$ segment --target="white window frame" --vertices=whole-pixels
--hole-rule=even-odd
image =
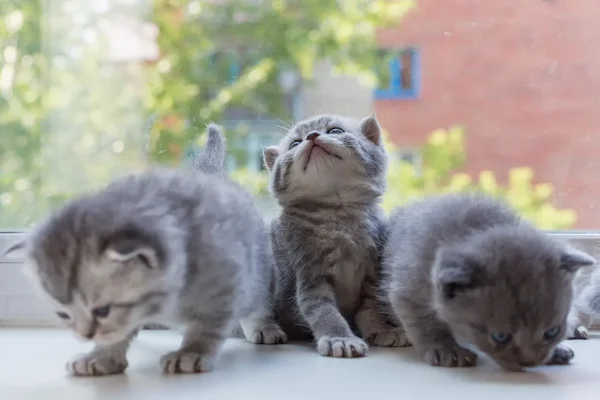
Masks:
[[[0,236],[0,327],[5,326],[57,326],[58,323],[51,310],[44,304],[23,272],[22,260],[9,259],[3,255],[7,248],[24,237],[24,231],[1,231]],[[600,231],[546,231],[550,235],[571,242],[578,248],[600,259]],[[600,324],[596,322],[595,327],[600,329]]]

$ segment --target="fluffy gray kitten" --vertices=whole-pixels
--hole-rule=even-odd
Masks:
[[[575,294],[568,320],[568,339],[579,339],[586,340],[588,337],[588,330],[594,321],[600,314],[600,269],[597,265],[595,268],[587,268],[579,271],[575,279]]]
[[[271,234],[276,262],[280,277],[277,311],[277,316],[287,333],[296,337],[311,335],[316,340],[318,353],[325,356],[342,357],[363,356],[368,350],[368,343],[381,346],[409,346],[403,328],[395,321],[385,321],[382,305],[378,301],[378,285],[381,252],[386,235],[386,221],[379,204],[386,185],[386,155],[383,147],[380,126],[373,115],[360,121],[338,116],[323,115],[302,121],[293,126],[277,146],[267,148],[264,152],[265,165],[270,172],[270,189],[282,207],[282,212],[272,223]],[[354,333],[353,328],[357,329],[362,339]]]
[[[58,316],[83,338],[91,340],[97,344],[90,353],[80,356],[68,364],[68,370],[75,375],[103,375],[123,372],[127,366],[126,353],[130,342],[140,328],[147,323],[158,323],[185,330],[180,349],[163,356],[161,363],[164,373],[192,373],[210,370],[224,340],[238,320],[247,340],[253,343],[278,343],[286,341],[286,336],[274,320],[272,298],[275,288],[273,257],[267,229],[248,192],[221,175],[189,170],[154,169],[140,174],[134,174],[115,181],[97,193],[79,197],[58,210],[31,233],[22,244],[14,246],[13,250],[22,247],[34,278],[54,306]],[[210,125],[207,151],[194,163],[210,172],[222,170],[225,151],[224,138],[216,126]]]
[[[567,364],[573,356],[573,352],[561,343],[567,332],[567,319],[573,291],[572,282],[577,269],[596,263],[592,257],[540,232],[519,218],[512,209],[497,200],[481,195],[446,195],[424,199],[400,209],[392,216],[389,239],[385,247],[384,262],[388,298],[396,315],[402,322],[410,339],[423,359],[433,366],[461,367],[476,365],[477,355],[469,347],[487,354],[505,369],[516,370],[541,364]]]

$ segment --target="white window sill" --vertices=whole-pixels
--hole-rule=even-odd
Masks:
[[[577,399],[597,399],[600,392],[600,334],[592,335],[592,340],[569,342],[577,355],[570,366],[541,367],[530,373],[509,373],[501,370],[488,359],[473,369],[456,369],[434,368],[417,361],[412,349],[373,349],[366,358],[342,360],[318,356],[310,343],[273,346],[252,345],[241,340],[230,340],[226,343],[219,363],[213,372],[196,375],[169,377],[161,375],[157,362],[162,354],[177,348],[181,337],[171,331],[143,332],[131,348],[127,375],[104,378],[73,378],[66,375],[64,365],[69,358],[88,349],[90,345],[78,342],[69,331],[54,329],[21,329],[1,328],[0,333],[0,399],[82,400],[104,398],[118,398],[151,400],[172,398],[201,400],[224,399],[315,399],[334,399],[355,400],[392,398],[405,399],[507,399],[514,398]]]

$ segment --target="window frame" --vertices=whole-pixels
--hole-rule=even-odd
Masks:
[[[45,307],[42,299],[22,271],[22,260],[8,259],[4,256],[4,252],[8,247],[24,237],[26,231],[0,231],[0,327],[12,326],[31,327],[60,326],[59,322],[50,309]],[[550,236],[569,241],[577,247],[590,253],[600,259],[600,231],[544,231]],[[600,321],[596,321],[593,325],[596,329],[600,328]]]
[[[395,57],[389,60],[388,66],[390,75],[390,82],[388,88],[377,88],[374,92],[374,100],[411,100],[418,99],[421,94],[422,77],[421,70],[421,61],[420,50],[416,47],[409,47],[400,48],[400,53],[405,52],[410,52],[412,67],[412,87],[409,89],[403,89],[401,72],[402,64],[400,57]],[[394,50],[389,48],[383,50]]]

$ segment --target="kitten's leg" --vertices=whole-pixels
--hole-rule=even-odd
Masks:
[[[382,305],[376,298],[377,289],[375,280],[373,276],[366,275],[361,290],[361,304],[355,316],[355,323],[361,335],[370,345],[386,347],[404,347],[412,345],[407,337],[405,330],[399,322],[394,326],[389,324],[386,319],[382,309]]]
[[[337,309],[334,288],[334,276],[329,274],[324,275],[308,276],[305,271],[300,270],[298,276],[296,298],[297,304],[303,317],[310,327],[317,342],[317,350],[322,356],[345,357],[360,357],[366,354],[368,347],[364,341],[354,335],[348,323]]]
[[[244,318],[240,319],[240,324],[245,337],[250,343],[259,344],[279,344],[287,342],[287,336],[276,322],[272,313],[268,310],[261,310],[255,312]]]
[[[124,372],[128,365],[126,354],[132,340],[137,334],[137,330],[123,341],[110,345],[96,345],[91,352],[79,356],[67,363],[67,369],[70,374],[78,376],[99,376],[117,374]]]
[[[213,369],[214,363],[221,347],[231,329],[230,319],[228,314],[226,318],[214,318],[210,321],[201,322],[197,321],[190,324],[185,331],[183,341],[179,350],[167,354],[162,357],[160,361],[163,372],[168,374],[183,373],[192,373],[207,372]]]
[[[586,340],[588,337],[588,329],[591,324],[592,319],[592,315],[588,313],[581,311],[575,311],[569,317],[567,328],[567,339],[572,340],[577,339]]]
[[[451,332],[447,326],[435,316],[434,312],[411,302],[401,303],[394,304],[394,310],[402,322],[406,330],[409,340],[413,343],[422,359],[429,364],[433,366],[454,367],[468,367],[475,366],[477,361],[477,354],[458,345]]]
[[[548,365],[562,365],[569,364],[570,360],[574,358],[574,352],[568,347],[562,344],[559,344],[554,348],[551,356],[546,363]]]
[[[249,314],[241,318],[239,322],[245,338],[251,343],[258,344],[278,344],[287,342],[287,336],[275,320],[273,301],[275,296],[276,286],[275,277],[273,273],[275,266],[271,256],[260,263],[269,268],[262,272],[264,279],[270,275],[271,277],[263,287],[258,292],[252,302],[253,306]]]

